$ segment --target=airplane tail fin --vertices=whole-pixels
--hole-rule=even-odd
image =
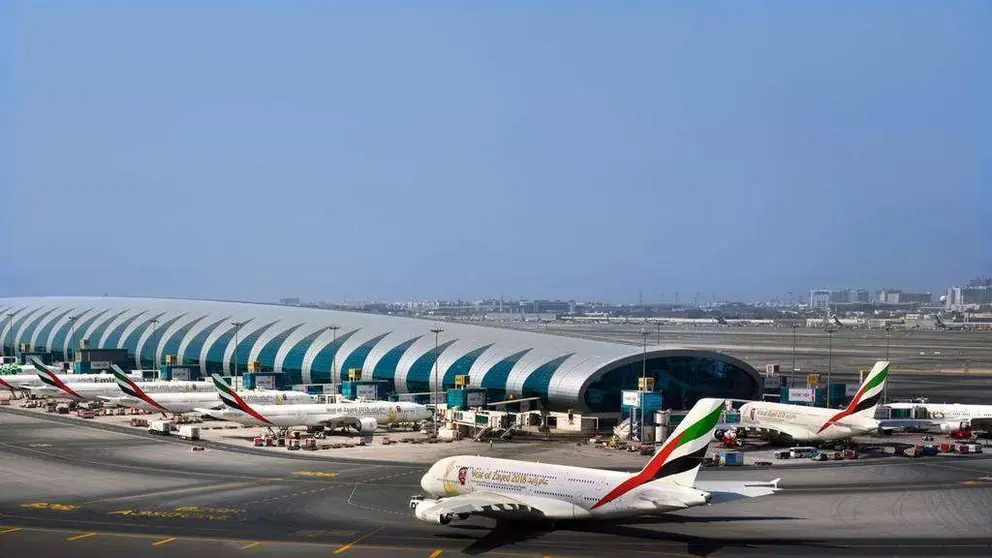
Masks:
[[[640,474],[650,476],[651,480],[663,480],[686,486],[692,486],[694,482],[707,448],[726,404],[723,399],[704,398],[698,401],[695,405],[669,436]]]
[[[139,399],[164,412],[168,412],[167,409],[152,398],[140,387],[116,364],[111,364],[112,373],[120,390],[127,395]]]
[[[863,414],[873,418],[877,406],[881,399],[887,379],[890,365],[890,361],[877,361],[865,379],[848,407],[829,418],[817,432],[822,432],[830,426],[846,417],[857,414]]]
[[[32,357],[31,361],[37,372],[38,376],[43,383],[48,386],[59,390],[77,399],[84,399],[79,394],[66,384],[53,372],[36,357]]]
[[[215,387],[223,403],[229,407],[243,412],[266,424],[271,424],[271,422],[246,403],[230,385],[218,374],[212,374],[211,377]]]
[[[845,411],[848,411],[852,414],[869,412],[873,416],[876,407],[880,401],[887,381],[890,365],[890,361],[878,361],[872,368],[860,387],[858,391]]]
[[[704,455],[718,423],[724,407],[724,399],[701,398],[670,435],[648,463],[639,473],[627,479],[592,506],[593,509],[603,505],[646,483],[653,481],[662,481],[688,487],[693,486]]]

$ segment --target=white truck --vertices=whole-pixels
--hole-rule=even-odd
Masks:
[[[174,426],[171,421],[156,420],[151,422],[148,427],[148,433],[166,436],[170,435]]]
[[[178,435],[180,439],[185,440],[200,440],[200,430],[198,426],[188,425],[179,425]]]

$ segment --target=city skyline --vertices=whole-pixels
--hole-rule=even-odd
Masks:
[[[0,135],[0,183],[0,290],[6,295],[91,295],[184,297],[273,301],[286,295],[341,300],[515,296],[623,301],[679,299],[768,300],[823,287],[899,288],[935,293],[992,269],[990,168],[992,72],[987,71],[992,15],[983,5],[910,2],[899,7],[848,2],[755,8],[736,4],[608,7],[580,2],[548,11],[512,5],[407,8],[312,3],[281,6],[120,5],[99,1],[55,6],[15,1],[0,8],[0,58],[9,78],[0,90],[6,133]]]

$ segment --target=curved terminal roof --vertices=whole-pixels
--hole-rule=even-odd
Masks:
[[[187,364],[199,363],[202,371],[232,373],[235,361],[242,372],[250,361],[258,361],[264,370],[287,373],[291,383],[330,383],[332,365],[343,380],[351,368],[363,369],[363,376],[389,381],[398,393],[432,391],[438,382],[445,388],[453,386],[455,374],[469,374],[472,387],[486,387],[499,397],[541,397],[554,408],[584,409],[583,390],[605,373],[643,359],[642,347],[622,344],[452,322],[255,303],[176,299],[91,297],[32,297],[0,299],[0,339],[7,348],[29,342],[36,351],[48,350],[64,354],[81,339],[88,339],[91,348],[127,348],[140,367],[163,361],[165,354],[177,355]],[[747,363],[722,353],[666,346],[648,346],[647,359],[688,356],[720,361],[744,370],[760,385],[758,373]],[[435,380],[435,354],[439,355]],[[444,329],[435,338],[434,328]]]

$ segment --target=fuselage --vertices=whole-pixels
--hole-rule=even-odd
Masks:
[[[57,386],[43,384],[31,389],[32,393],[44,396],[89,401],[97,400],[103,397],[122,396],[122,391],[111,375],[111,381],[86,382],[62,381],[68,390]],[[180,392],[197,392],[210,393],[214,391],[210,382],[181,381],[154,381],[150,382],[135,382],[145,393]]]
[[[831,418],[837,416],[841,411],[835,409],[767,402],[749,402],[740,407],[741,425],[750,428],[765,429],[787,434],[796,441],[821,441],[843,439],[872,432],[878,428],[878,422],[868,413],[857,413],[846,416],[827,425]]]
[[[355,418],[373,419],[380,424],[403,422],[416,422],[430,418],[431,413],[425,406],[407,402],[356,402],[329,404],[315,403],[274,405],[269,404],[253,405],[249,404],[253,414],[227,407],[211,412],[211,416],[249,426],[271,426],[280,427],[337,425],[350,425]]]
[[[145,393],[155,404],[133,396],[120,394],[116,397],[106,397],[105,400],[122,406],[131,407],[153,412],[185,413],[193,411],[198,408],[213,408],[222,405],[222,401],[216,391],[205,391],[173,392]],[[262,404],[281,405],[309,403],[314,401],[313,397],[303,392],[291,391],[263,390],[262,391],[239,392],[240,397],[250,404]]]
[[[910,403],[890,403],[885,406],[894,409],[911,409],[919,407],[925,408],[930,419],[961,419],[984,418],[992,418],[992,405],[983,405],[961,404],[956,403],[950,404]]]
[[[497,493],[511,498],[517,496],[539,504],[544,517],[551,519],[577,519],[598,516],[629,516],[671,511],[704,504],[708,501],[709,495],[701,491],[662,480],[647,482],[613,499],[602,503],[609,493],[635,475],[623,472],[475,456],[456,456],[443,459],[434,464],[421,479],[421,489],[433,498],[443,498],[479,492]]]
[[[30,373],[28,374],[0,375],[0,388],[7,389],[25,389],[31,387],[45,386],[37,373]],[[111,383],[115,382],[113,374],[61,374],[56,376],[64,382],[81,383]],[[130,376],[133,380],[141,380],[140,374],[135,374]]]

